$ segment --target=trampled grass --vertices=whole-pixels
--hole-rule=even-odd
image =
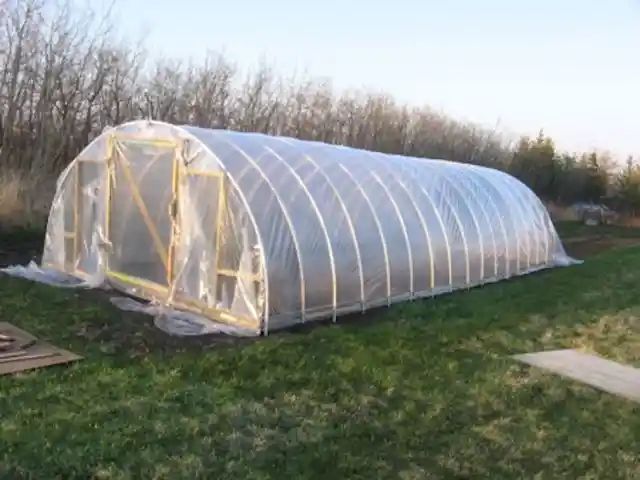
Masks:
[[[0,379],[0,478],[118,478],[248,478],[493,478],[639,478],[640,418],[635,404],[514,362],[508,355],[554,348],[583,348],[613,359],[640,366],[640,326],[639,322],[640,246],[623,245],[593,255],[583,265],[546,272],[453,295],[398,306],[379,314],[375,322],[327,325],[307,331],[282,333],[254,342],[205,345],[169,340],[146,317],[125,315],[94,295],[58,289],[10,278],[0,278],[0,317],[56,344],[85,356],[85,360],[67,367],[56,367]],[[640,236],[637,232],[602,227],[598,234],[611,238]],[[562,226],[568,241],[594,232],[580,227]]]

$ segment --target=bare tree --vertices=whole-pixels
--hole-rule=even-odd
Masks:
[[[418,108],[400,104],[384,93],[356,91],[336,92],[330,80],[298,75],[283,77],[263,62],[253,71],[241,76],[237,67],[222,54],[211,51],[200,65],[184,59],[150,59],[142,43],[131,44],[117,38],[110,8],[102,16],[87,8],[79,9],[74,0],[0,0],[0,178],[18,175],[24,179],[24,201],[33,203],[35,197],[46,210],[56,176],[81,149],[107,127],[146,116],[148,107],[143,92],[148,92],[152,117],[174,123],[186,123],[198,126],[260,132],[346,145],[383,152],[467,162],[509,170],[518,147],[496,131],[457,121],[428,107]],[[545,164],[554,163],[567,179],[574,171],[576,181],[591,172],[578,157],[572,162],[563,156],[553,154],[544,157]],[[597,162],[606,163],[606,157],[599,156]]]

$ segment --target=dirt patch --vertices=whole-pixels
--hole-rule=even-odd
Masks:
[[[150,354],[160,352],[167,357],[180,350],[186,350],[198,352],[214,347],[232,346],[251,343],[261,337],[238,337],[221,334],[211,334],[192,336],[173,336],[166,333],[154,325],[154,318],[144,313],[120,310],[111,303],[110,298],[127,296],[119,292],[94,289],[95,290],[78,291],[75,301],[85,305],[89,303],[109,313],[110,320],[104,323],[93,322],[83,325],[79,336],[100,344],[104,353],[121,354],[125,353],[132,357],[144,357]]]
[[[640,245],[640,239],[636,238],[620,238],[605,236],[597,236],[595,237],[582,237],[566,239],[563,243],[569,255],[579,259],[589,258],[612,249],[617,248],[636,245]]]
[[[43,239],[37,238],[32,238],[28,239],[23,239],[18,241],[4,242],[0,240],[0,267],[3,267],[11,265],[26,265],[32,260],[39,262],[41,257],[41,253],[43,248]]]

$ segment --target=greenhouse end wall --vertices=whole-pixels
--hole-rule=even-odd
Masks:
[[[107,284],[128,294],[172,308],[200,313],[215,320],[236,324],[249,333],[261,332],[265,308],[264,273],[256,230],[241,196],[210,152],[196,139],[176,127],[154,122],[135,122],[105,132],[85,149],[60,177],[49,218],[42,265],[79,277],[94,286]]]

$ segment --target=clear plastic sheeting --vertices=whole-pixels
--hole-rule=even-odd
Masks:
[[[54,269],[41,267],[32,261],[27,266],[16,265],[0,268],[0,272],[4,273],[11,276],[23,278],[29,280],[54,286],[73,288],[84,288],[89,289],[103,286],[103,278],[99,277],[89,278],[85,280],[80,279]]]
[[[167,333],[173,336],[196,336],[210,334],[223,334],[243,337],[254,336],[256,332],[231,325],[217,322],[207,319],[202,316],[187,312],[183,312],[172,310],[157,304],[139,302],[127,297],[112,297],[110,300],[113,305],[124,311],[137,312],[153,316],[155,326]]]
[[[545,268],[571,265],[546,209],[533,192],[515,178],[493,169],[438,160],[401,157],[314,142],[263,135],[139,121],[112,128],[93,141],[60,177],[49,220],[43,258],[43,267],[86,280],[100,278],[105,284],[158,306],[214,322],[208,327],[177,326],[173,330],[208,332],[223,323],[236,331],[254,334],[316,319],[337,317],[343,314],[439,294],[521,275]]]

